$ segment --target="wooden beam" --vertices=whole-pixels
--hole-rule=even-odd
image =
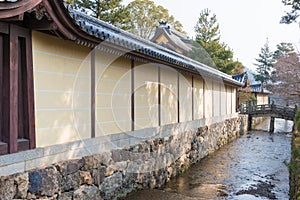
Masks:
[[[2,97],[3,91],[3,75],[4,59],[4,40],[4,36],[0,35],[0,142],[3,141],[3,135],[4,133],[2,128],[3,124],[2,124],[3,102],[3,95]]]
[[[96,135],[95,124],[96,126],[96,106],[95,108],[96,101],[96,97],[95,74],[95,49],[93,49],[91,53],[91,74],[90,72],[91,78],[91,138],[94,138]]]
[[[10,110],[9,115],[9,134],[8,138],[9,142],[9,148],[8,152],[11,153],[17,152],[18,146],[17,147],[18,133],[18,55],[19,57],[18,50],[18,38],[16,26],[12,25],[11,24],[10,35],[10,44],[9,73],[9,106]]]
[[[0,33],[4,34],[8,34],[9,32],[9,27],[7,23],[3,22],[0,21]]]
[[[0,142],[0,155],[7,154],[8,152],[8,147],[7,143]]]
[[[158,126],[161,126],[161,68],[162,67],[158,66]]]
[[[206,113],[205,108],[205,102],[206,104],[205,98],[206,100],[205,95],[205,87],[206,89],[205,84],[206,84],[204,80],[205,79],[202,79],[203,85],[203,118],[206,118],[205,111]]]
[[[177,71],[177,122],[180,123],[180,74],[178,70]]]
[[[23,21],[24,17],[24,14],[23,13],[9,18],[1,19],[1,20],[9,22],[14,21]]]
[[[58,29],[57,25],[53,22],[46,20],[42,20],[38,21],[40,20],[28,19],[30,20],[26,20],[26,26],[31,29],[34,30],[46,30],[53,31]]]
[[[32,48],[32,38],[31,33],[28,29],[27,31],[26,44],[26,59],[27,83],[27,95],[27,102],[28,122],[27,120],[28,126],[28,138],[30,142],[29,146],[30,150],[36,147],[36,142],[35,123],[35,111],[34,104],[35,106],[34,95],[34,86],[33,67]]]
[[[3,35],[3,37],[7,37],[3,39],[3,66],[2,70],[3,70],[2,90],[3,90],[1,98],[2,98],[2,111],[1,115],[2,119],[1,124],[2,122],[2,141],[8,144],[9,142],[9,136],[10,130],[9,126],[10,110],[10,91],[9,87],[10,77],[9,64],[10,56],[9,52],[10,46],[9,42],[10,43],[8,35]]]
[[[134,70],[135,64],[134,59],[131,59],[131,131],[134,131],[135,129],[135,101],[134,96],[135,98],[134,92],[135,94],[134,87]]]
[[[212,82],[211,87],[212,101],[211,103],[212,107],[212,117],[214,117],[214,105],[215,107],[214,102],[214,82],[212,79],[212,81],[211,84]]]
[[[1,3],[0,8],[0,19],[12,18],[13,17],[23,14],[27,11],[33,8],[43,1],[41,0],[24,0],[14,3]]]
[[[192,93],[192,120],[194,120],[194,76],[193,75],[191,76],[192,82],[192,91],[191,89]]]

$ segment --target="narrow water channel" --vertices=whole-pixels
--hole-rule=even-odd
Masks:
[[[292,122],[283,120],[275,120],[275,133],[271,135],[267,132],[263,131],[252,131],[214,153],[197,164],[193,166],[185,173],[176,178],[174,178],[161,189],[149,190],[143,190],[129,195],[126,200],[148,200],[156,199],[165,200],[169,199],[176,200],[190,200],[194,199],[201,200],[217,200],[221,199],[236,200],[269,199],[289,200],[289,173],[286,164],[290,161],[291,147],[291,138]],[[256,128],[267,130],[267,123],[261,125]]]

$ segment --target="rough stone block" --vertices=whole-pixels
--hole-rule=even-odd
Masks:
[[[93,184],[93,180],[89,171],[79,171],[79,185],[88,184],[86,185],[91,185]]]
[[[20,173],[15,176],[14,180],[16,187],[16,193],[15,198],[26,199],[27,195],[29,179],[28,177],[28,173]]]
[[[62,193],[58,196],[58,200],[69,200],[73,198],[73,193],[75,192],[72,192],[74,191]]]
[[[79,175],[77,171],[76,173],[67,175],[62,177],[60,184],[60,189],[63,193],[64,192],[72,190],[75,190],[79,188]]]
[[[105,177],[106,169],[106,167],[102,166],[97,169],[95,169],[91,170],[91,174],[93,178],[93,181],[96,186],[100,186],[103,181]]]
[[[89,200],[93,199],[102,200],[101,195],[100,197],[100,192],[96,186],[88,186],[84,185],[79,188],[79,189],[75,191],[73,196],[73,200]]]
[[[49,197],[53,196],[58,193],[60,188],[59,185],[61,178],[60,174],[59,174],[54,166],[49,167],[32,172],[29,173],[29,187],[28,191],[31,193],[38,195],[45,196],[49,196]]]
[[[0,180],[0,199],[3,200],[9,200],[13,199],[16,193],[16,185],[14,185],[14,179],[11,177],[1,177]]]
[[[64,176],[78,172],[84,165],[84,163],[83,159],[77,159],[75,160],[65,161],[57,163],[56,166],[59,172]]]

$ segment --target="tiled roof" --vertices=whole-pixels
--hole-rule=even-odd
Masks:
[[[254,84],[250,85],[252,92],[257,93],[271,93],[271,92],[264,88],[262,88],[262,84],[260,83],[258,84]]]
[[[238,81],[244,85],[242,86],[246,86],[247,82],[248,75],[247,72],[244,72],[244,73],[233,75],[232,78],[237,81]]]
[[[183,50],[186,52],[190,51],[192,49],[192,45],[191,41],[185,34],[181,33],[168,25],[167,24],[166,22],[161,22],[159,26],[157,28],[156,26],[156,30],[155,34],[151,40],[151,41],[155,42],[155,41],[159,36],[164,34],[165,35],[169,38],[170,42],[176,45],[175,49],[178,48]]]
[[[184,67],[199,73],[202,75],[213,75],[232,83],[238,86],[241,86],[241,83],[235,80],[230,76],[224,73],[200,63],[182,55],[149,41],[141,38],[135,35],[118,28],[112,25],[92,17],[75,9],[71,6],[67,4],[67,8],[71,17],[74,21],[81,29],[87,33],[92,36],[108,42],[145,55],[153,58],[163,60],[163,61]]]

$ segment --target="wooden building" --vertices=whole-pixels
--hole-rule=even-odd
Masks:
[[[270,103],[269,97],[270,93],[268,90],[262,88],[261,84],[251,84],[249,79],[248,78],[247,72],[244,72],[244,73],[233,75],[232,78],[237,81],[238,81],[244,85],[242,87],[238,89],[237,100],[237,105],[245,105],[250,101],[255,101],[255,102],[257,105],[268,104]]]
[[[138,130],[145,130],[151,127],[161,127],[171,124],[181,123],[186,121],[201,120],[205,123],[215,123],[230,118],[236,114],[236,99],[237,89],[243,85],[225,74],[151,42],[147,41],[104,22],[77,11],[60,0],[7,0],[0,2],[0,103],[1,116],[0,121],[0,154],[7,154],[34,148],[41,148],[110,135],[116,135],[120,133],[134,133]]]
[[[167,48],[180,54],[187,55],[189,51],[193,49],[192,41],[184,34],[179,32],[173,28],[165,22],[161,22],[159,26],[157,28],[156,26],[156,31],[154,35],[151,39],[151,41],[162,46]]]

